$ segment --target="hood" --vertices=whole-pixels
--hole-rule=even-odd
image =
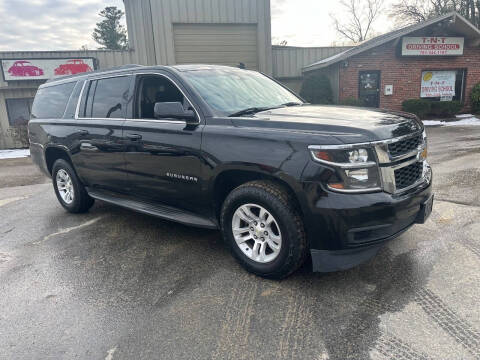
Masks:
[[[342,106],[329,106],[303,105],[274,109],[258,113],[254,116],[259,126],[284,129],[290,129],[298,131],[320,132],[325,135],[330,135],[335,137],[343,143],[350,143],[376,141],[397,137],[419,131],[424,127],[412,114],[382,110]]]

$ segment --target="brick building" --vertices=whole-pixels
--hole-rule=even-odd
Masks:
[[[468,110],[471,90],[474,85],[480,82],[480,31],[459,14],[453,12],[419,24],[414,25],[374,38],[346,51],[304,67],[305,76],[314,71],[320,71],[329,77],[334,93],[334,99],[340,102],[349,98],[360,99],[368,106],[397,110],[401,110],[403,100],[423,98],[435,101],[459,100],[464,104],[464,110]]]

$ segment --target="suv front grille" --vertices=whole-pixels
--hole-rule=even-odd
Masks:
[[[393,157],[400,156],[402,155],[413,151],[419,147],[423,140],[423,137],[421,133],[420,135],[403,140],[392,143],[388,145],[388,149],[391,156]]]
[[[423,162],[417,162],[412,164],[396,170],[394,172],[396,185],[396,189],[399,190],[403,189],[416,183],[421,178],[423,171]]]

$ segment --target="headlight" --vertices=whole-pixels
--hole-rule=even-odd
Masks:
[[[375,155],[372,148],[366,147],[348,148],[344,148],[332,146],[310,146],[309,148],[315,161],[331,166],[335,169],[335,175],[328,180],[327,185],[331,190],[343,192],[356,192],[379,191],[381,186],[378,167]]]

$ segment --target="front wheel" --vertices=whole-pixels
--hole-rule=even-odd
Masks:
[[[286,190],[273,182],[265,181],[253,181],[240,186],[230,193],[223,204],[221,216],[222,233],[234,257],[249,271],[263,277],[276,279],[280,279],[289,275],[299,268],[305,260],[307,249],[306,238],[302,221],[298,209],[294,206],[295,202]]]
[[[56,196],[61,205],[69,212],[74,213],[82,213],[88,211],[94,203],[94,199],[89,196],[83,185],[78,178],[71,164],[63,159],[57,159],[53,165],[52,176],[53,184]]]

